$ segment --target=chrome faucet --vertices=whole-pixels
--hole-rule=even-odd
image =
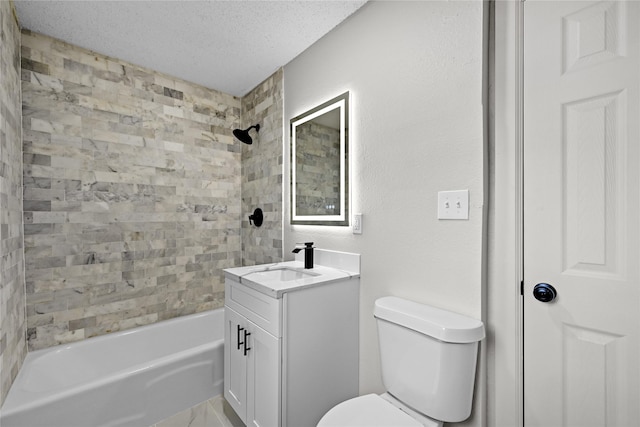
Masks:
[[[300,246],[296,246],[292,252],[297,253],[304,249],[305,253],[305,257],[304,266],[305,269],[312,269],[314,262],[313,258],[314,252],[313,242],[304,242],[304,247]],[[296,245],[302,245],[301,243]]]

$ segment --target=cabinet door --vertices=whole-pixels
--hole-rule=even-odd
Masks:
[[[242,343],[244,339],[244,333],[246,329],[248,321],[246,319],[227,307],[225,307],[225,338],[224,361],[224,396],[230,405],[241,419],[246,423],[247,407],[247,359],[244,354]]]
[[[248,338],[249,348],[247,360],[247,412],[246,425],[253,427],[276,427],[280,425],[281,414],[280,381],[281,375],[280,340],[254,324],[250,323],[249,326],[251,334]]]

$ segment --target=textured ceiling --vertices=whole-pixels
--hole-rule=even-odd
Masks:
[[[160,1],[156,0],[102,1],[14,0],[20,24],[24,28],[51,36],[105,55],[117,58],[237,96],[244,95],[282,66],[286,64],[363,5],[367,0],[340,1],[336,0],[314,1],[299,0],[259,1],[242,0],[228,1],[215,0],[201,1]]]

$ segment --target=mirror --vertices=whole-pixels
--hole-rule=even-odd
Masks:
[[[291,124],[291,224],[349,226],[348,206],[349,202],[348,167],[348,113],[349,91],[292,119]]]

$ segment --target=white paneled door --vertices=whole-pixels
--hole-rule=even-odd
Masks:
[[[607,1],[597,2],[525,0],[524,7],[524,393],[525,426],[640,426],[640,360],[639,347],[640,313],[640,149],[639,67],[640,45],[640,2]],[[537,286],[538,299],[533,295]]]

